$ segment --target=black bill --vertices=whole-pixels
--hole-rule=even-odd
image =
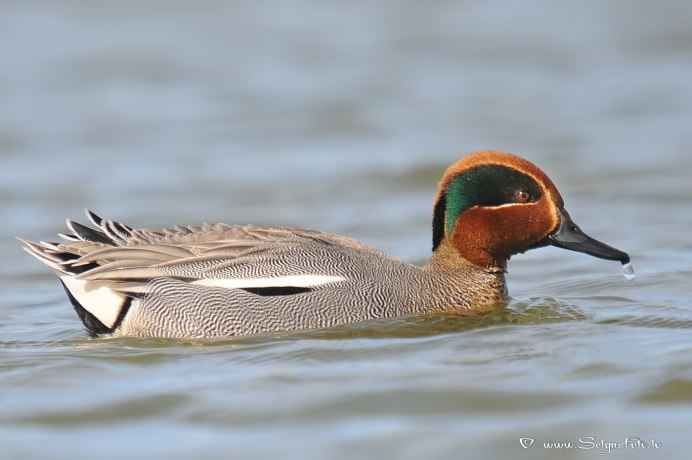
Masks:
[[[561,223],[558,229],[548,237],[551,245],[562,248],[588,254],[592,256],[608,260],[620,261],[623,265],[630,262],[630,258],[628,254],[603,243],[585,234],[573,221],[567,211],[563,209],[561,212]]]

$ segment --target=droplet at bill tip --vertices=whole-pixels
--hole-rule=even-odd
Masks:
[[[627,262],[627,263],[623,264],[623,273],[626,280],[631,281],[635,279],[636,275],[633,267],[631,263]]]

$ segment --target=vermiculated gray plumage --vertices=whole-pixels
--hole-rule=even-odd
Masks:
[[[120,223],[103,219],[86,211],[95,228],[67,221],[73,235],[62,235],[67,241],[60,243],[36,243],[23,240],[29,253],[63,274],[63,281],[76,280],[83,284],[86,294],[101,287],[116,295],[101,303],[113,302],[113,308],[128,310],[109,313],[107,317],[120,319],[97,331],[82,318],[92,334],[112,333],[116,335],[188,338],[219,338],[276,331],[290,331],[325,327],[379,318],[397,317],[437,312],[469,310],[477,304],[493,304],[506,298],[503,274],[461,268],[446,269],[444,253],[433,257],[427,266],[419,267],[396,260],[382,252],[350,238],[307,229],[210,224],[159,230],[135,229]],[[72,298],[78,311],[95,312],[94,306],[80,304],[78,293]]]

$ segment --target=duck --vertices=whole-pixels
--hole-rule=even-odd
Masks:
[[[477,315],[505,305],[510,300],[506,282],[507,263],[513,255],[550,245],[629,265],[630,255],[588,236],[573,222],[555,185],[543,171],[526,159],[501,151],[479,151],[463,157],[445,170],[434,199],[432,218],[432,253],[426,265],[418,266],[398,260],[373,247],[348,237],[303,228],[237,225],[223,223],[173,227],[166,229],[136,229],[85,210],[90,226],[67,220],[68,234],[58,234],[62,242],[35,242],[21,238],[23,249],[56,272],[72,305],[90,337],[147,337],[181,339],[215,339],[258,334],[310,330],[378,319],[443,314]]]

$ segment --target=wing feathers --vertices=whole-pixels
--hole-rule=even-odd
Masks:
[[[220,287],[230,289],[257,288],[286,287],[303,287],[307,288],[314,287],[326,284],[341,282],[346,280],[346,278],[338,276],[308,275],[296,275],[292,276],[265,278],[235,279],[221,279],[207,278],[194,281],[191,284],[212,287]]]
[[[301,283],[293,286],[322,285],[344,280],[334,272],[328,260],[336,262],[346,249],[353,249],[381,254],[375,250],[354,240],[321,232],[294,228],[239,226],[223,224],[205,224],[201,226],[182,226],[159,230],[138,229],[110,220],[106,220],[89,210],[85,210],[88,219],[95,229],[67,219],[67,226],[72,234],[62,235],[63,243],[43,242],[37,243],[22,239],[25,250],[48,266],[66,275],[71,275],[82,281],[108,282],[112,288],[130,292],[143,291],[138,286],[156,278],[167,277],[228,287],[254,285],[280,287],[287,283]],[[303,263],[306,273],[300,273],[300,262],[293,263],[293,254],[308,258]],[[204,279],[214,278],[213,282]]]
[[[187,250],[175,247],[155,246],[138,247],[108,247],[94,251],[82,256],[79,261],[79,264],[85,264],[95,262],[99,263],[107,261],[129,260],[147,262],[151,265],[157,263],[166,262],[180,258],[190,257],[192,254]]]
[[[135,267],[128,266],[130,267],[111,269],[107,269],[93,273],[89,270],[77,276],[80,279],[94,281],[104,281],[108,280],[113,281],[123,281],[140,280],[145,282],[155,278],[167,277],[166,275],[155,268],[143,266]]]
[[[105,244],[112,244],[112,240],[108,237],[102,231],[96,230],[73,221],[68,219],[66,222],[67,227],[72,231],[74,235],[81,240],[85,241],[98,242]]]

